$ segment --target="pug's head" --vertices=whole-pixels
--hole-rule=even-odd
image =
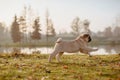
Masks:
[[[82,39],[83,40],[88,43],[92,41],[91,36],[88,34],[82,34],[76,38],[77,39],[74,39],[78,41]]]
[[[84,39],[82,40],[85,40],[87,42],[91,42],[92,40],[90,35],[88,34],[84,34],[80,37]]]

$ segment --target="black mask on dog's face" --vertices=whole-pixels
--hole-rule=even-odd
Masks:
[[[91,42],[92,40],[90,36],[88,38],[88,42]]]
[[[84,36],[83,37],[88,39],[87,42],[91,42],[92,40],[90,35],[88,34],[84,34]]]

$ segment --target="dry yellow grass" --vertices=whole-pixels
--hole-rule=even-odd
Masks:
[[[31,55],[25,54],[0,54],[0,80],[68,80],[66,79],[71,80],[120,80],[120,55],[111,55],[97,56],[89,57],[86,55],[77,55],[79,54],[71,55],[63,55],[61,59],[63,60],[61,61],[63,62],[59,63],[55,60],[54,59],[52,63],[47,63],[48,55],[42,54],[29,54]]]

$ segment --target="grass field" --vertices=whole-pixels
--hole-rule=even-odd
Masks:
[[[106,55],[89,57],[86,55],[81,55],[77,54],[73,55],[63,55],[62,58],[62,62],[60,63],[58,63],[54,58],[52,63],[47,63],[48,55],[42,54],[6,54],[2,54],[1,52],[0,57],[0,80],[120,80],[120,56],[119,54],[113,55]]]

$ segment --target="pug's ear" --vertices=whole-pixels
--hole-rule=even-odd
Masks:
[[[88,34],[84,34],[83,37],[84,38],[88,38],[90,36]]]

